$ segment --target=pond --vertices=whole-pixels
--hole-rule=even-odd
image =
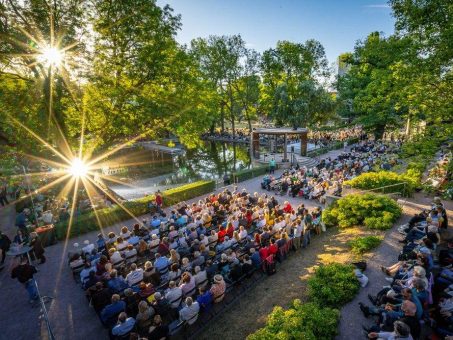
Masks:
[[[116,180],[120,180],[124,185],[110,180],[107,184],[114,192],[125,199],[132,199],[142,197],[160,190],[164,190],[179,185],[189,183],[202,179],[220,179],[227,173],[250,167],[251,163],[247,144],[236,144],[210,141],[212,142],[205,142],[199,147],[195,149],[185,150],[180,154],[172,155],[142,148],[132,148],[123,150],[112,159],[107,162],[104,171],[108,171]]]

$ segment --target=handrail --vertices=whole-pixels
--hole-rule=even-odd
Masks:
[[[378,191],[382,190],[382,194],[384,190],[384,189],[396,186],[400,186],[403,185],[403,193],[405,190],[406,185],[408,185],[408,182],[402,182],[393,184],[390,185],[384,186],[377,188],[362,190],[357,190],[356,193],[364,193]],[[350,185],[345,185],[344,188],[354,188]],[[389,192],[389,194],[392,193],[397,193],[395,192]]]

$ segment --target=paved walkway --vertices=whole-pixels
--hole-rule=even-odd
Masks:
[[[93,309],[89,307],[83,291],[75,283],[67,263],[67,252],[73,249],[73,244],[77,242],[81,245],[85,239],[95,241],[98,232],[93,232],[71,239],[67,242],[60,242],[46,249],[47,263],[38,267],[39,273],[35,276],[39,285],[41,294],[56,297],[48,305],[49,316],[56,339],[70,340],[75,339],[108,339],[107,332],[101,325]],[[10,278],[11,269],[17,264],[16,259],[7,259],[6,267],[0,273],[0,307],[1,323],[0,340],[18,339],[47,339],[45,324],[39,317],[39,308],[31,308],[28,303],[26,291],[17,281]],[[0,210],[0,222],[3,227],[8,224],[7,233],[11,238],[14,234],[12,227],[14,219],[14,212],[10,210]],[[263,192],[260,186],[261,176],[238,184],[240,189],[245,188],[250,192]],[[278,201],[288,200],[292,205],[297,205],[303,202],[309,208],[317,206],[316,202],[285,196]],[[131,226],[136,222],[132,219],[103,229],[107,232],[113,231],[118,232],[123,225]],[[334,150],[318,158],[335,157],[344,150]],[[198,201],[199,197],[188,202]],[[150,218],[146,215],[139,218]]]

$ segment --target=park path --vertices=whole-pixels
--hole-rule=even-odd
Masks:
[[[42,295],[54,296],[53,300],[47,304],[52,328],[56,338],[68,340],[108,339],[107,332],[101,325],[93,309],[90,308],[82,290],[75,283],[67,263],[67,252],[73,250],[73,243],[83,244],[84,239],[94,241],[98,233],[94,231],[78,237],[72,238],[67,242],[62,241],[56,244],[46,248],[47,262],[43,265],[38,266],[39,271],[36,277]],[[39,308],[30,308],[25,290],[17,281],[10,278],[11,269],[17,264],[16,260],[8,258],[5,267],[0,273],[0,307],[1,325],[0,340],[20,340],[47,339],[45,324],[39,317]],[[253,318],[261,321],[250,326],[246,333],[236,333],[239,337],[228,336],[228,332],[223,334],[232,339],[243,338],[264,322],[266,316],[272,309],[273,304],[284,304],[291,298],[303,296],[301,286],[294,290],[295,294],[288,294],[285,287],[287,283],[287,275],[292,275],[292,282],[297,285],[301,277],[307,274],[307,268],[316,264],[316,247],[309,247],[304,256],[301,251],[285,263],[282,270],[270,281],[266,280],[250,293],[256,292],[264,304],[261,310],[253,310],[254,315],[261,315]],[[0,209],[0,225],[11,238],[14,234],[14,208]],[[239,190],[244,188],[251,192],[263,193],[260,186],[261,176],[238,184]],[[297,205],[303,202],[309,209],[316,206],[315,202],[286,196],[276,198],[282,202],[287,199],[292,205]],[[118,232],[123,225],[132,226],[136,221],[132,219],[103,229],[107,232],[113,231]],[[232,308],[235,317],[247,319],[250,314],[244,312],[242,303]],[[331,231],[318,238],[320,243],[327,247],[329,242],[333,241]],[[330,157],[334,158],[344,150],[336,150],[319,157],[319,159]],[[243,326],[237,323],[229,323],[231,332],[241,331]],[[279,295],[285,299],[275,299],[277,295],[269,291],[270,287],[279,287]],[[292,269],[298,263],[297,272]],[[140,219],[151,217],[144,214]],[[199,197],[188,202],[198,201]]]

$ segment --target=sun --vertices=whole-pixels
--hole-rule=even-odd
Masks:
[[[74,158],[71,163],[69,168],[68,171],[73,177],[77,178],[81,178],[85,177],[88,173],[89,169],[87,165],[79,158]]]
[[[56,66],[56,67],[60,66],[63,60],[64,54],[63,56],[64,53],[55,47],[51,47],[49,46],[43,48],[39,58],[41,62],[47,66],[47,67],[52,66]]]

